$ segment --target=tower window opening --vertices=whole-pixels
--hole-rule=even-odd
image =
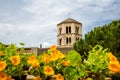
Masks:
[[[78,41],[80,39],[76,37],[76,41]]]
[[[69,42],[68,38],[66,38],[66,44],[70,43]]]
[[[71,44],[71,37],[68,38],[67,36],[66,40],[66,44]]]
[[[69,33],[71,33],[71,26],[69,26]]]
[[[71,43],[71,38],[69,38],[69,43]]]
[[[80,28],[76,26],[75,29],[75,33],[78,34],[79,29]]]
[[[68,33],[68,27],[66,25],[66,33]]]
[[[61,34],[62,30],[62,28],[59,29],[59,34]]]
[[[62,41],[62,39],[59,39],[59,45],[61,45]]]

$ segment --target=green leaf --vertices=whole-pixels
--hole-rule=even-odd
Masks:
[[[77,79],[78,80],[79,74],[78,76],[77,70],[73,67],[67,67],[65,70],[65,78],[68,80]]]
[[[69,52],[68,53],[66,57],[67,60],[70,60],[70,64],[73,66],[79,66],[82,62],[80,54],[73,50]]]
[[[85,66],[82,64],[78,69],[79,75],[82,77],[86,77],[88,75],[86,69],[85,71]]]
[[[22,43],[18,43],[22,46],[26,45],[23,43]]]

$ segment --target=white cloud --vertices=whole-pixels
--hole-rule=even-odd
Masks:
[[[51,44],[47,42],[43,42],[42,44],[42,48],[48,48],[52,45]]]
[[[43,0],[39,0],[33,1],[35,0],[30,0],[28,1],[24,0],[26,4],[24,8],[24,9],[28,11],[36,14],[37,13],[41,11],[39,10],[44,10],[50,5],[53,0],[49,0],[47,1]]]
[[[56,44],[57,40],[56,39],[56,31],[57,27],[56,25],[63,20],[69,17],[68,15],[69,11],[71,13],[71,17],[83,23],[83,35],[92,29],[96,26],[102,25],[105,23],[107,23],[115,19],[120,19],[120,15],[119,17],[120,12],[119,5],[120,1],[118,0],[68,0],[70,1],[64,0],[22,0],[17,2],[17,1],[11,3],[17,4],[15,5],[8,5],[4,3],[4,5],[0,7],[0,41],[7,43],[14,43],[18,44],[19,42],[23,42],[25,43],[27,47],[37,46],[38,48],[40,43],[44,43]],[[20,5],[19,2],[24,3]],[[2,1],[0,1],[0,4],[2,4]],[[19,6],[16,5],[19,4]]]

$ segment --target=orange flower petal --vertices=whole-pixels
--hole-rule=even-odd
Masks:
[[[53,75],[54,74],[54,70],[51,68],[53,67],[47,66],[44,68],[44,73],[47,75]]]
[[[57,74],[56,76],[56,80],[64,80],[64,78],[61,74]]]
[[[3,71],[6,67],[7,65],[5,61],[0,61],[0,71]]]
[[[20,63],[20,56],[16,55],[17,56],[12,56],[10,59],[11,63],[16,66]]]

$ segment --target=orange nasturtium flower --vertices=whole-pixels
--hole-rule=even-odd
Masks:
[[[56,76],[56,80],[64,80],[64,78],[61,74],[57,74]]]
[[[58,56],[60,59],[65,58],[65,56],[62,52],[58,51]]]
[[[110,62],[108,65],[109,70],[113,71],[114,72],[120,72],[120,66],[119,62]]]
[[[39,63],[38,60],[37,60],[35,55],[33,55],[29,57],[27,62],[29,63],[27,64],[31,64],[32,67],[37,68],[39,67]]]
[[[51,52],[52,51],[56,50],[56,46],[54,45],[50,47]]]
[[[3,54],[2,50],[1,52],[0,50],[0,56],[4,55]]]
[[[37,56],[33,55],[29,57],[27,62],[29,63],[27,64],[31,64],[34,63],[35,59],[36,61],[36,57]]]
[[[11,63],[16,66],[20,63],[20,56],[18,55],[14,55],[16,56],[12,56],[10,59]]]
[[[50,55],[51,57],[51,61],[55,61],[58,60],[58,56],[59,56],[57,52],[55,52]]]
[[[0,72],[0,80],[7,80],[7,74],[3,72]]]
[[[12,76],[9,76],[4,72],[0,72],[0,80],[15,80],[10,77]]]
[[[108,56],[111,62],[112,60],[113,62],[118,60],[117,59],[112,53],[109,53]]]
[[[65,66],[70,66],[70,61],[68,60],[65,61],[64,59],[61,63]]]
[[[43,80],[39,77],[41,76],[37,76],[36,78],[35,76],[33,80]]]
[[[31,63],[32,67],[37,68],[39,67],[39,62],[36,60]]]
[[[6,61],[0,61],[0,71],[3,71],[6,67],[7,66]]]
[[[49,63],[50,61],[50,56],[48,54],[44,54],[42,57],[41,61],[45,63]]]
[[[53,67],[47,66],[44,68],[44,73],[47,75],[53,75],[54,74],[54,70],[51,68]]]

